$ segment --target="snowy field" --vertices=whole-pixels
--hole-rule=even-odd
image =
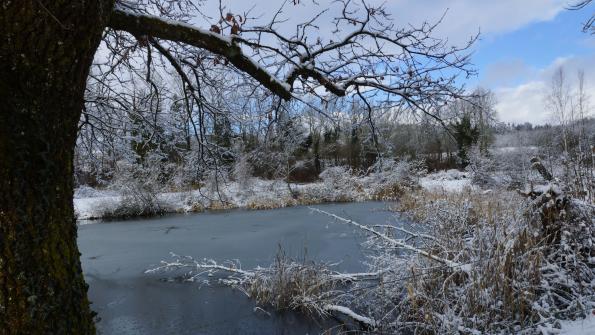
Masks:
[[[471,187],[471,177],[469,172],[462,172],[453,168],[452,170],[440,171],[428,175],[420,179],[420,184],[424,189],[438,191],[459,192],[467,187]]]

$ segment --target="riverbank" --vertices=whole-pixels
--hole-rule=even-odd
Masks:
[[[152,215],[142,215],[148,207],[155,209],[148,214],[184,213],[201,212],[208,210],[224,210],[237,208],[254,209],[269,209],[287,207],[298,205],[323,203],[328,202],[355,202],[372,199],[373,195],[362,188],[351,191],[343,190],[338,187],[333,191],[323,183],[301,184],[291,184],[291,192],[284,181],[271,181],[254,179],[249,187],[241,187],[235,182],[221,184],[218,190],[210,190],[200,189],[177,192],[166,192],[153,195],[149,194],[122,194],[118,192],[103,190],[92,190],[91,195],[89,190],[85,190],[85,195],[74,198],[74,205],[77,216],[80,220],[107,219],[112,218],[127,218]]]
[[[321,176],[321,181],[307,184],[288,184],[282,180],[266,180],[254,178],[240,183],[236,181],[223,181],[215,185],[198,189],[176,192],[154,192],[141,189],[109,190],[99,190],[86,187],[78,188],[75,193],[74,205],[78,220],[113,219],[156,216],[169,213],[186,213],[238,208],[253,209],[268,209],[317,204],[343,202],[359,202],[373,200],[396,200],[404,193],[422,187],[429,190],[458,191],[470,186],[470,179],[468,173],[455,170],[443,171],[426,175],[421,175],[405,170],[392,170],[370,174],[366,176],[354,176],[343,170],[332,170]]]

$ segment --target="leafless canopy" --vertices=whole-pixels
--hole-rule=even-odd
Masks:
[[[382,6],[372,6],[364,1],[341,0],[334,2],[331,8],[338,9],[336,15],[322,9],[312,19],[297,25],[293,35],[283,35],[284,14],[296,1],[285,1],[269,23],[249,25],[253,21],[245,14],[240,15],[227,11],[221,3],[219,16],[207,31],[191,25],[209,19],[200,10],[200,4],[187,0],[146,0],[142,1],[120,0],[108,25],[116,31],[125,31],[133,34],[137,41],[127,45],[131,48],[150,44],[167,59],[189,86],[188,74],[209,56],[215,56],[215,63],[229,64],[249,75],[272,92],[286,100],[308,93],[327,99],[326,91],[340,97],[360,91],[362,97],[376,96],[375,100],[402,101],[426,111],[427,106],[458,96],[463,92],[455,80],[460,74],[469,75],[473,73],[469,63],[469,54],[465,52],[474,38],[462,47],[450,47],[445,40],[432,37],[440,21],[433,24],[425,23],[418,27],[398,27]],[[330,24],[337,39],[327,40],[316,37],[326,33],[319,28]],[[315,2],[307,6],[319,7]],[[120,34],[116,40],[123,41]],[[212,54],[205,55],[204,50]]]
[[[247,119],[246,112],[259,113],[257,119],[269,122],[262,127],[264,134],[289,105],[300,104],[326,115],[328,108],[345,99],[364,107],[370,124],[373,128],[372,115],[374,110],[405,110],[421,112],[439,120],[438,110],[447,103],[464,95],[463,78],[474,74],[468,49],[478,36],[474,36],[460,47],[450,46],[447,40],[434,36],[442,18],[415,26],[403,24],[399,26],[381,5],[372,7],[366,0],[338,0],[320,4],[316,2],[284,1],[267,23],[249,13],[236,13],[221,2],[215,13],[205,11],[204,0],[118,0],[113,12],[87,86],[86,105],[81,126],[91,128],[84,136],[103,138],[119,133],[127,136],[125,125],[117,123],[122,117],[141,121],[156,130],[161,106],[180,106],[186,116],[178,121],[179,129],[191,127],[191,135],[200,148],[201,158],[215,155],[221,150],[206,135],[220,116],[242,123]],[[300,24],[290,14],[295,6],[310,6],[314,15]],[[156,111],[149,115],[135,112],[143,109]]]

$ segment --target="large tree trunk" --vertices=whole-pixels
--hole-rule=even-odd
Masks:
[[[83,96],[89,69],[113,4],[113,0],[84,1],[80,0],[0,0],[0,333],[5,334],[94,334],[93,316],[86,296],[87,290],[81,268],[76,238],[77,234],[72,200],[73,192],[73,156],[77,126],[83,104]]]

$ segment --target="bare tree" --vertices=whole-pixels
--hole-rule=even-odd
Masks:
[[[573,196],[591,201],[594,193],[593,170],[593,159],[589,136],[586,126],[586,122],[590,114],[589,95],[585,89],[584,71],[578,70],[576,82],[568,80],[564,68],[558,68],[553,76],[546,99],[546,103],[551,112],[555,122],[559,126],[560,134],[554,133],[548,135],[554,139],[554,145],[559,140],[563,153],[561,160],[563,167],[563,181],[568,185]]]
[[[198,28],[194,23],[203,24],[205,17],[194,3],[188,0],[100,0],[96,1],[48,0],[1,0],[0,6],[0,166],[0,326],[6,333],[23,334],[71,333],[80,334],[94,333],[93,314],[90,310],[76,242],[76,223],[72,205],[73,185],[72,177],[74,149],[88,81],[106,84],[107,96],[95,96],[98,105],[127,109],[127,97],[114,88],[130,86],[133,76],[140,77],[136,56],[143,55],[149,92],[147,103],[157,109],[161,100],[153,70],[159,53],[184,82],[187,103],[191,101],[201,110],[200,115],[217,113],[217,106],[206,106],[202,97],[203,85],[220,85],[211,78],[201,78],[202,68],[229,65],[237,76],[233,80],[255,82],[284,100],[300,99],[303,94],[313,95],[327,101],[333,96],[348,96],[358,91],[358,97],[374,105],[406,105],[433,116],[435,107],[462,94],[463,88],[455,81],[459,75],[470,76],[468,44],[456,49],[432,35],[437,24],[424,23],[419,27],[397,27],[382,7],[373,7],[363,1],[339,0],[337,13],[332,20],[334,40],[316,39],[319,15],[295,27],[295,34],[285,37],[278,28],[282,23],[280,16],[288,1],[270,23],[248,26],[245,15],[221,12],[210,30]],[[102,50],[96,57],[103,60],[100,71],[89,72],[101,42]],[[112,82],[104,81],[113,74]]]
[[[573,120],[571,105],[571,96],[569,84],[566,78],[566,74],[563,68],[559,66],[552,77],[548,94],[547,92],[546,100],[547,106],[550,110],[551,115],[557,124],[559,124],[562,130],[562,137],[563,149],[565,153],[568,153],[569,145],[569,139],[568,137],[569,127]]]

